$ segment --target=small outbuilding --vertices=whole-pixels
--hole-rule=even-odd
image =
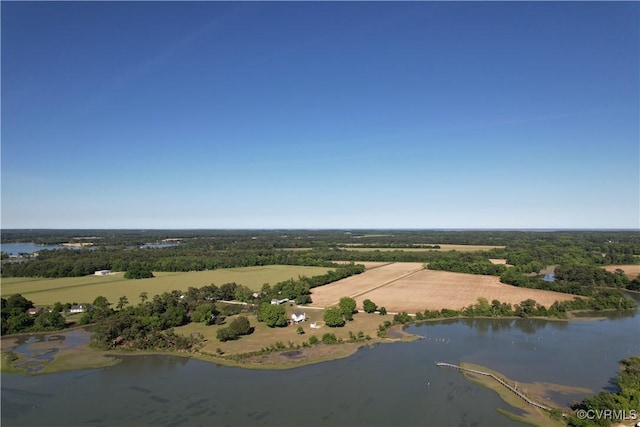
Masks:
[[[112,271],[110,270],[99,270],[94,272],[94,275],[99,276],[106,276],[112,274]]]
[[[36,316],[42,312],[43,312],[43,308],[39,308],[33,307],[35,308],[29,308],[27,311],[28,314],[32,316]]]

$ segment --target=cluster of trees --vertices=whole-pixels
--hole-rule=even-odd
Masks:
[[[432,270],[437,270],[484,275],[500,275],[508,268],[504,265],[496,264],[491,263],[485,253],[472,252],[464,253],[452,251],[443,253],[440,258],[429,262],[427,267]]]
[[[575,298],[571,301],[557,302],[548,307],[543,306],[532,299],[528,299],[517,304],[503,303],[496,299],[490,302],[485,298],[478,298],[478,302],[459,310],[446,309],[438,310],[428,310],[416,313],[415,320],[423,320],[461,316],[468,317],[546,317],[565,318],[568,311],[585,310],[624,309],[631,309],[635,307],[635,302],[627,298],[621,293],[615,290],[603,289],[593,296],[586,298]],[[403,319],[402,323],[410,322],[410,318],[406,316],[401,316],[397,319]]]
[[[183,337],[172,332],[172,328],[192,322],[219,323],[224,322],[224,318],[215,307],[215,301],[212,295],[219,295],[232,289],[234,284],[219,288],[213,284],[198,289],[191,287],[184,293],[177,290],[157,295],[150,299],[145,291],[140,295],[141,302],[136,306],[120,304],[120,310],[114,310],[105,297],[98,297],[81,319],[80,323],[95,323],[93,339],[94,345],[100,348],[112,348],[116,345],[123,345],[135,349],[187,349],[197,342],[197,338]]]
[[[378,308],[376,304],[372,301],[369,299],[365,299],[363,302],[363,310],[367,313],[373,313],[378,310]]]
[[[123,276],[127,279],[141,279],[150,278],[154,277],[152,271],[147,267],[141,264],[135,263],[129,265]]]
[[[311,277],[301,276],[296,279],[291,279],[278,283],[272,287],[267,285],[263,286],[261,299],[267,301],[274,299],[288,299],[294,301],[298,304],[307,304],[312,302],[310,295],[310,289],[330,283],[354,275],[362,273],[365,269],[363,265],[350,263],[345,265],[339,265],[333,270],[331,270],[325,274]]]
[[[238,339],[240,336],[249,334],[253,332],[253,328],[252,328],[248,319],[246,316],[239,316],[230,322],[229,326],[222,328],[218,329],[216,336],[218,340],[223,342],[225,341]]]
[[[515,286],[555,291],[569,293],[576,295],[590,296],[595,294],[599,289],[606,288],[616,288],[634,290],[640,290],[640,279],[638,278],[631,280],[625,275],[623,271],[609,272],[599,267],[584,265],[560,265],[554,270],[555,276],[553,281],[547,281],[539,277],[528,276],[521,271],[516,267],[507,269],[501,274],[500,278],[501,282]]]
[[[287,325],[286,312],[285,308],[283,306],[276,304],[271,304],[268,302],[264,302],[260,304],[257,318],[259,322],[263,322],[269,327],[283,327]]]
[[[58,304],[51,310],[41,310],[38,314],[34,315],[28,313],[29,309],[34,308],[33,302],[25,298],[20,294],[15,294],[6,299],[1,297],[1,335],[28,332],[38,332],[58,330],[65,328],[66,322],[61,313],[63,309],[62,305]]]
[[[576,411],[584,411],[588,414],[602,413],[603,410],[611,411],[617,416],[603,417],[592,416],[585,419],[581,419],[574,415],[569,418],[569,425],[575,427],[584,427],[596,425],[603,426],[609,426],[614,422],[623,421],[618,416],[630,416],[634,410],[636,414],[640,414],[640,356],[634,356],[620,361],[621,369],[617,376],[612,380],[612,384],[617,388],[617,391],[602,391],[595,395],[584,399],[571,407]]]
[[[350,297],[344,297],[340,299],[338,307],[325,308],[324,317],[325,324],[330,327],[343,327],[346,323],[346,321],[352,321],[354,312],[356,312],[356,300]]]
[[[556,280],[581,283],[584,286],[604,286],[621,288],[625,288],[631,281],[622,270],[612,273],[601,268],[585,265],[560,265],[554,271]]]

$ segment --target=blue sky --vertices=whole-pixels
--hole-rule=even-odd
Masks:
[[[634,2],[324,2],[2,2],[2,159],[2,228],[640,228],[639,44],[640,3]]]

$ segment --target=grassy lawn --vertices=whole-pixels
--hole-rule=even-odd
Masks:
[[[212,284],[219,286],[232,282],[247,286],[254,290],[259,290],[264,283],[273,284],[300,276],[308,277],[325,274],[331,269],[321,267],[273,265],[192,272],[156,272],[154,278],[135,280],[124,279],[123,272],[107,276],[89,276],[53,279],[31,278],[3,278],[1,292],[3,298],[18,293],[40,306],[53,304],[59,302],[91,303],[97,296],[103,296],[115,304],[121,296],[126,296],[131,304],[138,303],[140,292],[147,292],[149,297],[168,291],[179,290],[185,291],[190,287],[200,287]]]
[[[324,310],[310,309],[306,307],[299,307],[287,304],[286,307],[288,319],[293,311],[298,311],[306,313],[308,319],[299,325],[291,325],[280,328],[269,328],[264,324],[257,321],[256,314],[241,313],[247,316],[251,324],[255,329],[251,335],[242,336],[238,340],[221,342],[216,339],[217,330],[225,326],[232,321],[235,316],[227,317],[225,325],[215,325],[207,326],[201,323],[193,323],[176,328],[175,331],[188,336],[192,333],[201,333],[206,340],[205,345],[202,351],[208,353],[216,353],[217,349],[221,349],[226,354],[241,354],[260,350],[271,346],[279,341],[289,348],[290,342],[293,346],[300,345],[314,335],[320,340],[325,333],[333,333],[338,338],[349,340],[349,331],[356,335],[361,331],[366,335],[370,335],[373,340],[377,338],[378,326],[386,320],[392,321],[393,316],[362,313],[354,314],[354,320],[345,324],[343,328],[330,328],[324,325],[323,318]],[[319,329],[312,329],[309,325],[316,321],[323,326]],[[305,333],[301,335],[297,334],[298,326],[302,326]]]

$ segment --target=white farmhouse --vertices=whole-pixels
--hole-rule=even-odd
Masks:
[[[71,314],[78,313],[82,313],[86,311],[87,310],[87,306],[83,304],[78,304],[80,305],[72,305],[69,310],[70,315]]]
[[[294,312],[293,314],[292,312],[291,318],[295,325],[306,320],[306,313],[298,312]]]

